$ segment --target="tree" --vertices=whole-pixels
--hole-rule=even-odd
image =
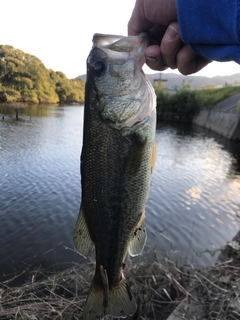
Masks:
[[[19,102],[46,103],[71,102],[83,102],[84,99],[85,81],[81,79],[67,79],[66,75],[60,71],[56,72],[45,67],[41,60],[34,56],[7,45],[0,45],[0,102],[10,102],[14,101]]]

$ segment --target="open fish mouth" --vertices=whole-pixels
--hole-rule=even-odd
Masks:
[[[113,35],[95,34],[93,37],[93,48],[88,58],[88,65],[89,75],[93,71],[92,73],[95,85],[95,89],[101,98],[101,102],[99,105],[98,111],[103,119],[110,125],[119,130],[124,127],[130,127],[142,121],[151,115],[156,106],[155,100],[155,94],[151,84],[142,71],[142,67],[145,62],[145,57],[144,52],[149,43],[149,39],[146,33],[143,33],[138,36],[132,36],[126,37],[118,35]]]
[[[116,53],[128,53],[134,51],[136,55],[141,56],[143,55],[145,50],[149,44],[149,39],[146,33],[143,33],[138,36],[130,36],[110,35],[100,34],[96,33],[93,37],[93,48],[97,47],[103,50],[108,50],[108,49],[112,51],[112,54],[109,55],[110,58],[114,58],[118,57]]]
[[[139,68],[140,70],[145,62],[145,58],[144,54],[145,50],[149,44],[149,39],[146,33],[142,33],[138,36],[131,36],[109,35],[95,33],[93,37],[93,49],[98,48],[105,52],[109,59],[114,61],[114,64],[123,64],[131,58],[135,59]]]

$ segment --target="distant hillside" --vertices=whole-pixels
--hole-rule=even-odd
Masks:
[[[86,81],[86,74],[85,74],[78,76],[77,79],[82,79]]]
[[[84,91],[85,81],[81,79],[67,79],[64,73],[58,71],[56,72],[50,69],[47,69],[41,61],[36,57],[14,48],[8,45],[0,45],[0,102],[14,102],[48,103],[69,102],[84,102]]]
[[[216,76],[211,78],[203,76],[185,76],[177,74],[171,73],[157,73],[153,74],[147,74],[147,75],[152,84],[154,79],[163,79],[168,80],[167,83],[167,89],[170,90],[174,90],[176,85],[177,86],[181,86],[184,80],[186,83],[190,82],[192,88],[201,88],[213,86],[213,87],[224,86],[227,84],[232,85],[236,84],[240,85],[240,73],[228,76]],[[86,75],[82,75],[77,78],[86,80]]]
[[[154,74],[147,74],[148,78],[152,83],[154,79],[166,79],[167,81],[167,89],[172,90],[177,86],[182,86],[180,85],[184,82],[182,81],[189,82],[192,88],[201,88],[213,86],[214,87],[223,86],[227,84],[229,85],[240,84],[240,73],[228,76],[217,76],[209,78],[210,77],[200,76],[185,76],[177,74],[171,73],[158,73]]]

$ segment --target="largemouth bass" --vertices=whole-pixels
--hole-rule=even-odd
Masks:
[[[155,156],[156,98],[153,88],[141,69],[145,61],[144,52],[148,44],[148,37],[144,34],[126,37],[111,35],[95,34],[93,38],[93,47],[87,59],[87,76],[85,97],[83,144],[81,156],[81,171],[82,199],[80,211],[75,230],[74,237],[75,249],[86,258],[95,246],[96,264],[95,273],[86,302],[84,312],[84,319],[99,319],[108,314],[117,317],[124,317],[134,314],[136,308],[136,304],[123,273],[127,251],[132,257],[142,252],[146,240],[145,207],[148,195]]]

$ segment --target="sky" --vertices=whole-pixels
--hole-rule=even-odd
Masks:
[[[103,33],[110,34],[127,35],[127,24],[132,12],[136,0],[121,0],[117,1],[111,0],[6,0],[0,0],[0,8],[1,12],[0,21],[0,44],[6,45],[10,45],[27,53],[34,55],[40,59],[44,64],[48,68],[65,73],[68,78],[73,78],[86,73],[86,59],[91,48],[92,37],[94,33]],[[219,75],[229,75],[240,72],[240,66],[233,62],[223,63],[214,62],[194,75],[201,75],[211,77]],[[151,69],[144,67],[145,73],[155,73]],[[179,73],[175,70],[168,69],[164,72],[170,72]]]

